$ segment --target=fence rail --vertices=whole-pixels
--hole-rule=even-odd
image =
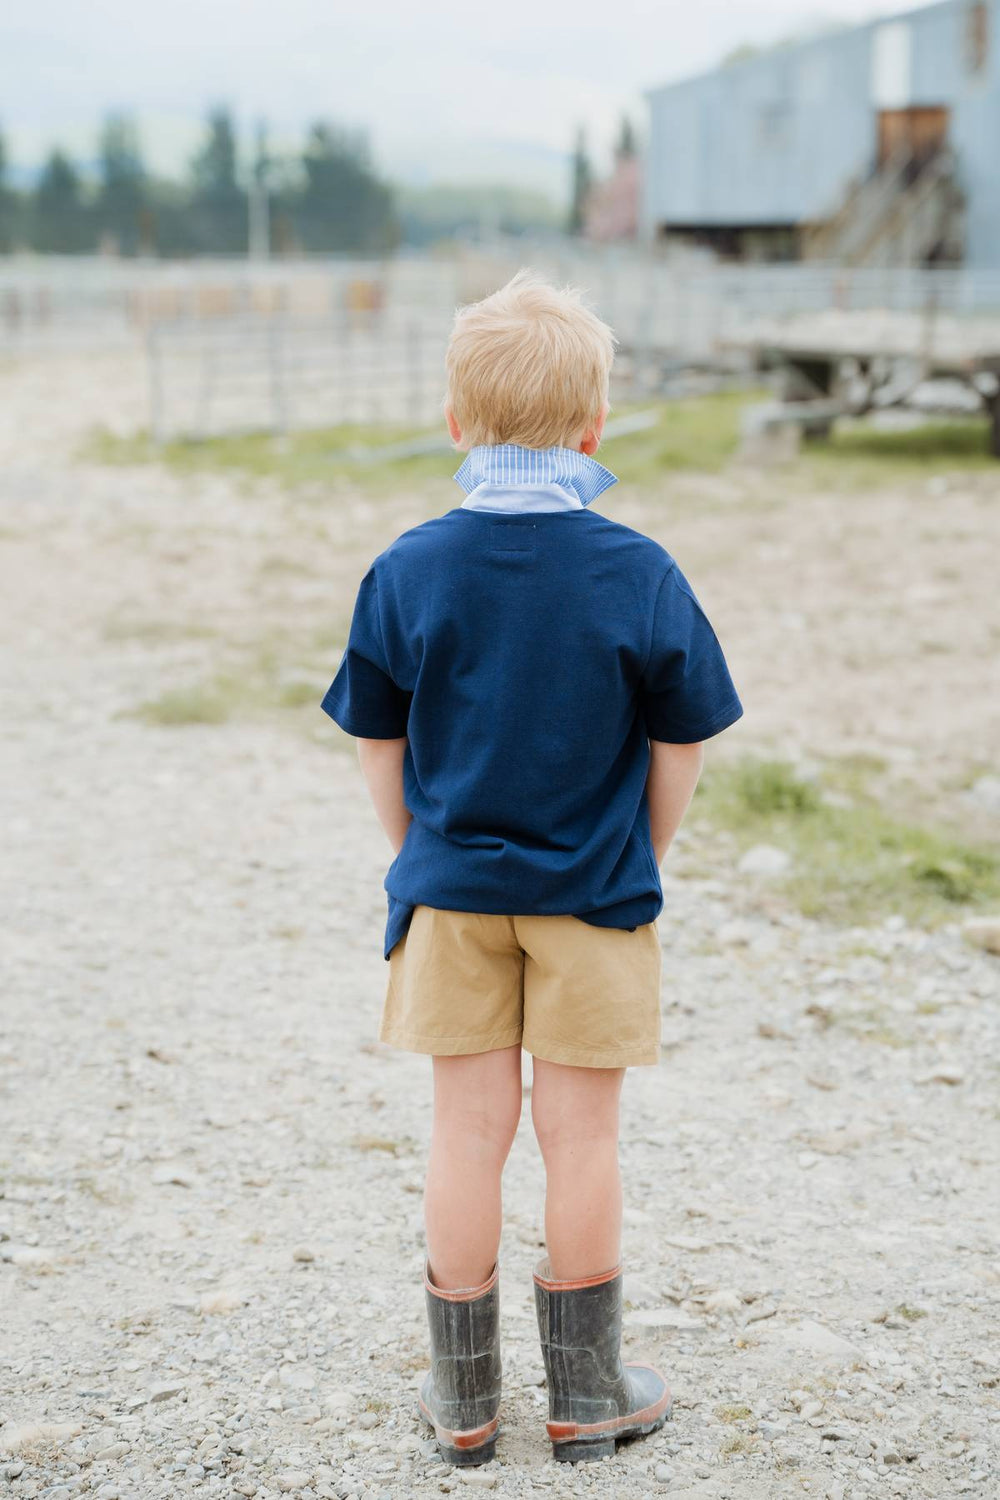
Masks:
[[[771,331],[806,315],[880,318],[895,313],[946,315],[966,328],[1000,311],[1000,271],[848,269],[814,263],[787,265],[722,265],[613,247],[596,251],[563,242],[532,245],[521,241],[465,250],[448,258],[404,256],[382,261],[129,263],[89,260],[0,261],[0,354],[146,342],[151,430],[160,438],[262,427],[276,430],[341,421],[419,425],[439,419],[443,382],[443,356],[454,308],[500,285],[521,264],[531,264],[558,283],[578,284],[618,335],[620,381],[645,395],[664,371],[703,366],[725,367],[765,324]]]

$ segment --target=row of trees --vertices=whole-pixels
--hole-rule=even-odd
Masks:
[[[243,254],[248,248],[249,199],[252,192],[267,192],[271,243],[276,250],[380,252],[399,242],[400,226],[393,192],[374,171],[365,135],[322,121],[312,124],[299,154],[279,156],[270,153],[265,129],[259,128],[248,169],[241,172],[236,130],[229,110],[217,107],[208,117],[203,138],[184,181],[166,180],[151,173],[145,163],[135,122],[125,113],[108,115],[99,134],[96,167],[86,174],[63,149],[53,149],[31,190],[18,192],[11,183],[4,141],[0,133],[0,253],[23,247],[43,252],[84,253],[107,247],[126,255]]]

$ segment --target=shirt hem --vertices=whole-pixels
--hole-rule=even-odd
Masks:
[[[744,709],[740,702],[732,702],[723,710],[694,729],[686,729],[681,733],[674,733],[669,737],[648,733],[649,739],[662,743],[691,744],[698,743],[719,733],[743,717]]]
[[[389,729],[382,725],[375,727],[339,710],[325,699],[319,704],[323,711],[348,734],[356,737],[378,739],[391,739],[406,738],[406,727],[400,731],[397,727]]]

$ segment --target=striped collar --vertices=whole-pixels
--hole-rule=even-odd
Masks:
[[[506,492],[536,486],[554,486],[570,492],[566,499],[584,508],[617,481],[617,477],[594,459],[579,451],[558,446],[545,449],[533,449],[517,444],[475,445],[453,477],[467,495],[483,484]]]

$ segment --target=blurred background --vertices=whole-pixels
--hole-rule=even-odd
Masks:
[[[124,5],[103,5],[95,18],[52,0],[6,25],[0,172],[0,345],[6,352],[143,346],[146,358],[144,428],[156,440],[268,429],[280,434],[318,424],[336,408],[344,421],[425,425],[437,418],[442,350],[454,304],[483,294],[524,261],[585,286],[620,338],[617,397],[670,396],[766,371],[781,405],[745,418],[748,444],[828,435],[837,417],[932,409],[991,418],[990,448],[1000,453],[996,368],[1000,359],[1000,188],[991,157],[1000,99],[991,3],[959,0],[872,19],[847,0],[834,18],[812,5],[708,6],[685,20],[632,5],[607,29],[555,7],[539,22],[516,9],[498,46],[487,23],[444,4],[416,24],[402,6],[359,17],[300,0],[283,10],[225,5],[150,15],[135,37]]]
[[[383,991],[386,844],[365,796],[352,744],[318,709],[339,662],[360,577],[399,532],[461,503],[441,414],[444,352],[455,307],[492,291],[523,265],[582,288],[620,341],[602,460],[619,476],[599,509],[661,541],[687,573],[720,636],[747,714],[710,748],[704,781],[664,869],[662,1065],[630,1074],[623,1155],[629,1272],[626,1347],[673,1370],[681,1397],[669,1432],[618,1457],[603,1483],[624,1500],[670,1489],[695,1500],[811,1493],[832,1500],[998,1493],[996,1185],[1000,1029],[1000,3],[950,0],[915,9],[871,0],[703,0],[697,5],[378,4],[33,0],[0,18],[0,792],[3,820],[0,1051],[0,1476],[14,1494],[170,1500],[187,1493],[335,1500],[436,1494],[448,1486],[408,1402],[425,1364],[420,1193],[429,1111],[426,1060],[374,1040]],[[546,1466],[529,1270],[543,1242],[542,1183],[527,1113],[506,1174],[506,1447],[495,1469],[498,1494],[583,1492]]]

